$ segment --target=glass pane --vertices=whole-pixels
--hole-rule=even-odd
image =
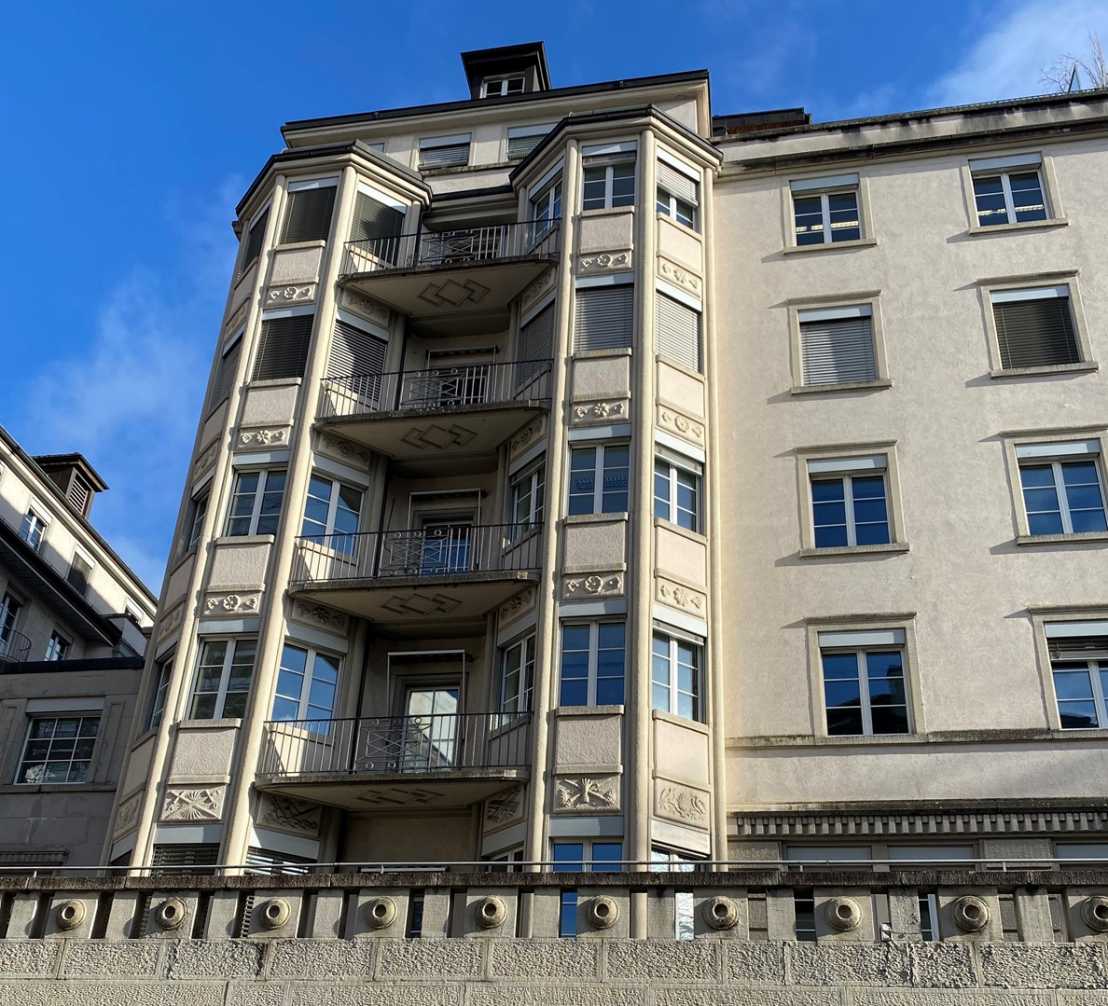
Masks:
[[[861,709],[840,708],[827,710],[828,734],[833,735],[861,735],[863,731],[863,723]]]
[[[887,520],[886,502],[883,497],[875,499],[860,499],[856,497],[854,503],[854,512],[855,522],[860,524],[864,523],[883,522]]]
[[[283,697],[279,695],[275,698],[272,714],[272,719],[281,721],[295,720],[299,718],[299,705],[297,701],[292,699]]]
[[[1085,668],[1080,670],[1064,671],[1055,670],[1053,676],[1055,690],[1059,700],[1088,699],[1093,699],[1093,691],[1089,673]]]
[[[554,870],[560,872],[583,872],[583,862],[584,856],[583,843],[575,842],[554,842],[553,847]]]
[[[615,647],[623,648],[625,640],[625,625],[621,621],[611,623],[600,623],[598,641],[600,649]]]
[[[598,679],[596,691],[596,705],[621,705],[624,701],[624,684],[623,677],[611,678]]]
[[[299,647],[286,644],[283,650],[281,662],[281,667],[303,676],[306,667],[307,651]]]
[[[660,684],[655,683],[652,687],[652,708],[658,710],[666,712],[670,711],[670,690],[668,685]]]
[[[1094,728],[1099,725],[1095,706],[1093,702],[1059,702],[1059,713],[1061,724],[1064,729],[1081,729]]]
[[[598,842],[594,841],[591,849],[592,871],[609,869],[620,870],[620,865],[608,867],[604,864],[618,864],[623,857],[622,842]]]
[[[588,704],[587,681],[583,679],[573,680],[568,680],[563,676],[561,683],[559,704],[563,706],[583,706]]]
[[[856,525],[856,544],[861,545],[871,545],[886,544],[890,542],[890,537],[888,525],[884,523],[868,523]]]
[[[854,653],[824,653],[822,657],[823,677],[828,680],[839,679],[857,679],[858,675],[857,659]]]
[[[1020,471],[1021,483],[1024,488],[1033,488],[1054,487],[1053,469],[1048,465],[1043,466],[1021,466]]]
[[[1029,529],[1030,535],[1057,534],[1064,533],[1060,515],[1045,513],[1043,514],[1028,514]]]
[[[244,715],[248,694],[245,692],[228,692],[222,714],[224,718],[240,718]]]
[[[872,708],[871,715],[874,734],[900,734],[909,733],[907,711],[904,706],[880,706]]]
[[[1099,485],[1096,467],[1092,462],[1071,462],[1062,465],[1063,482],[1068,486],[1091,485]]]
[[[1108,530],[1108,523],[1106,523],[1104,510],[1092,510],[1071,511],[1071,522],[1075,533],[1095,532]]]
[[[824,683],[825,700],[828,710],[848,706],[861,706],[861,695],[859,683],[855,680],[829,680]]]

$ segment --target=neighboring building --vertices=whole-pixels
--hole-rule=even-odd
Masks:
[[[113,864],[524,861],[681,864],[697,860],[1070,858],[1105,852],[1108,698],[1105,489],[1108,283],[1099,268],[1107,215],[1108,93],[1088,92],[819,125],[800,110],[712,117],[706,71],[552,89],[541,44],[463,54],[471,95],[463,101],[294,122],[237,207],[241,245],[193,451],[107,857]]]
[[[9,434],[0,427],[0,866],[47,865],[90,866],[99,863],[131,725],[147,641],[157,601],[91,525],[88,517],[95,495],[108,487],[80,454],[29,457]]]

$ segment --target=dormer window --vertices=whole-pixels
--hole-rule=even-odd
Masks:
[[[482,84],[481,98],[486,98],[504,96],[524,93],[526,89],[526,79],[523,73],[485,78]]]

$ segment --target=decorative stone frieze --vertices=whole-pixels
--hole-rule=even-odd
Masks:
[[[623,421],[629,418],[629,402],[625,399],[576,403],[573,407],[571,413],[571,420],[573,425],[586,425],[596,423],[609,423],[615,421]]]
[[[609,272],[624,272],[632,268],[632,254],[630,250],[593,253],[578,256],[576,270],[577,274],[593,274]]]
[[[230,593],[208,594],[205,598],[203,605],[204,614],[211,617],[232,616],[247,614],[257,614],[260,608],[261,598],[261,592],[251,592],[249,593]]]
[[[365,296],[357,291],[348,288],[343,290],[343,305],[362,315],[366,318],[384,327],[388,326],[390,322],[390,311],[386,306]]]
[[[709,798],[707,793],[680,784],[662,780],[655,780],[655,814],[660,817],[701,828],[707,828],[709,824]]]
[[[525,792],[523,788],[517,788],[490,798],[485,803],[485,811],[484,815],[485,831],[490,831],[506,826],[523,818],[523,796]]]
[[[182,624],[186,608],[185,602],[182,602],[164,614],[158,623],[158,638],[159,642],[165,639],[179,628]]]
[[[343,438],[328,433],[318,432],[315,439],[315,450],[347,463],[352,463],[357,467],[368,468],[374,458],[371,452]]]
[[[266,292],[266,305],[271,307],[292,304],[300,304],[310,302],[315,299],[316,283],[293,284],[271,287]]]
[[[315,838],[319,832],[322,809],[320,805],[277,794],[262,793],[259,798],[257,822],[259,826],[303,836]]]
[[[664,257],[658,256],[658,274],[664,279],[676,286],[683,289],[697,297],[701,297],[703,293],[703,282],[700,276],[688,269],[675,263]]]
[[[348,616],[325,606],[297,599],[292,606],[291,615],[293,619],[331,631],[341,635],[345,635],[349,624]]]
[[[250,305],[250,298],[248,297],[242,300],[224,322],[223,327],[224,332],[231,333],[243,324]]]
[[[217,820],[221,819],[224,794],[224,787],[220,786],[210,787],[191,787],[171,788],[167,790],[162,808],[161,821],[190,821]]]
[[[659,405],[657,409],[657,422],[659,427],[686,440],[699,446],[703,446],[705,438],[705,429],[702,423],[666,405]]]
[[[611,573],[594,573],[582,576],[574,576],[563,578],[563,598],[570,600],[575,600],[585,597],[601,597],[618,596],[624,594],[624,574],[617,572]]]
[[[235,444],[235,450],[241,450],[262,447],[287,446],[289,442],[290,429],[286,427],[279,427],[275,428],[266,428],[244,429],[239,430]]]
[[[529,448],[543,436],[546,430],[546,418],[545,415],[538,417],[515,434],[510,443],[510,452],[512,456],[516,456]]]
[[[546,270],[523,290],[519,297],[520,309],[524,310],[553,288],[556,271],[553,267]]]
[[[219,445],[218,440],[213,442],[203,449],[193,462],[191,478],[193,482],[198,480],[214,467]]]
[[[656,577],[655,584],[655,598],[660,602],[700,618],[705,618],[707,614],[707,597],[705,593],[669,579],[661,577]]]
[[[138,792],[132,795],[120,803],[117,811],[113,835],[119,836],[134,828],[136,824],[141,803],[142,793]]]
[[[620,781],[618,776],[597,776],[577,775],[575,776],[559,776],[556,781],[554,805],[554,812],[590,812],[618,810],[620,805]]]
[[[535,588],[528,588],[512,596],[499,608],[499,620],[502,625],[521,616],[534,608],[537,598],[537,592]]]

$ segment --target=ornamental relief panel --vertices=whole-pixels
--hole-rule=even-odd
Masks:
[[[699,446],[703,446],[705,439],[705,429],[703,423],[691,418],[668,406],[659,405],[657,409],[657,424],[661,428]]]
[[[656,577],[655,584],[655,596],[658,601],[701,618],[706,618],[707,612],[707,594],[672,580],[661,577]]]
[[[585,402],[575,404],[572,409],[571,418],[573,425],[581,425],[626,420],[629,416],[629,402],[626,398],[617,400]]]
[[[249,307],[250,300],[247,298],[237,306],[228,318],[224,321],[223,330],[228,333],[237,328],[245,322],[245,317]]]
[[[386,306],[363,295],[351,289],[345,289],[343,293],[343,305],[362,315],[367,319],[384,327],[388,327],[390,320],[390,311]]]
[[[204,598],[203,611],[206,616],[217,617],[259,613],[261,597],[261,592],[209,594]]]
[[[292,304],[302,304],[314,301],[317,286],[313,283],[307,284],[294,284],[271,287],[267,289],[265,301],[267,307],[282,306]]]
[[[523,797],[526,790],[521,787],[493,797],[485,801],[484,828],[486,832],[496,830],[523,819],[524,807]]]
[[[609,776],[583,776],[561,776],[557,778],[554,799],[554,812],[570,813],[575,812],[590,813],[610,811],[618,811],[620,807],[620,777],[615,775]]]
[[[193,464],[192,477],[193,482],[198,480],[214,467],[219,445],[219,440],[212,443],[199,454]]]
[[[539,441],[546,431],[546,417],[544,415],[537,418],[520,430],[512,439],[510,443],[510,452],[513,457],[526,450]]]
[[[319,832],[322,810],[320,805],[276,794],[261,794],[259,799],[257,823],[261,826],[290,833],[315,838]]]
[[[697,274],[663,257],[658,257],[658,274],[663,278],[678,287],[698,297],[702,297],[703,289],[703,281]]]
[[[617,271],[621,272],[629,270],[632,265],[632,254],[630,250],[593,253],[578,256],[575,270],[577,274],[593,274]]]
[[[186,605],[182,602],[165,614],[158,623],[158,627],[157,638],[159,643],[163,641],[167,638],[181,626],[184,617]]]
[[[709,797],[707,793],[682,785],[662,780],[655,780],[655,816],[700,828],[707,828],[709,824]]]
[[[624,594],[624,574],[620,572],[611,573],[594,573],[587,575],[567,577],[563,580],[563,598],[574,600],[589,597],[601,597],[618,596]]]
[[[501,624],[509,622],[521,616],[535,607],[538,591],[534,588],[529,588],[513,596],[499,608],[499,619]]]
[[[371,452],[343,438],[322,432],[315,435],[315,448],[318,452],[327,454],[346,463],[354,463],[355,467],[368,469],[373,459]]]
[[[220,820],[222,813],[225,787],[221,786],[200,788],[174,788],[167,791],[162,809],[161,821],[189,821]]]
[[[235,446],[236,451],[259,447],[284,446],[289,442],[290,431],[288,427],[273,428],[241,429],[236,437]]]
[[[528,285],[522,292],[519,297],[521,311],[525,309],[554,287],[556,269],[550,268]]]
[[[348,627],[348,620],[347,616],[325,606],[297,599],[292,606],[291,617],[299,621],[335,632],[341,635],[345,635]]]
[[[115,826],[113,834],[117,836],[129,831],[136,825],[143,793],[139,792],[126,799],[119,805],[116,817]]]

